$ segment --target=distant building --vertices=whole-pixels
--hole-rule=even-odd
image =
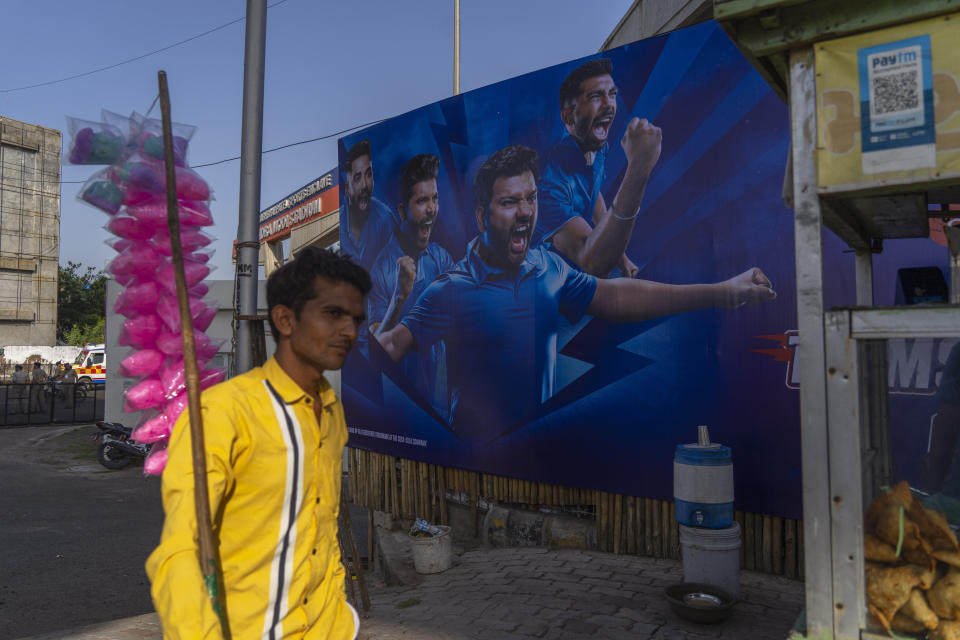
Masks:
[[[56,340],[59,242],[61,132],[0,116],[0,332],[6,345],[54,345]]]

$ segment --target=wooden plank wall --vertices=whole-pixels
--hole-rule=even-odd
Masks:
[[[349,478],[348,497],[353,503],[391,514],[396,518],[411,519],[421,517],[435,523],[448,524],[447,501],[439,499],[449,490],[469,495],[476,513],[478,498],[504,503],[525,504],[533,508],[541,506],[593,506],[596,519],[599,551],[680,559],[680,543],[673,502],[527,481],[439,466],[348,447]],[[760,514],[737,511],[734,515],[742,530],[741,566],[745,569],[803,580],[803,542],[802,521]]]

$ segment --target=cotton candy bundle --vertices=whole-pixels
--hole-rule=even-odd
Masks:
[[[180,317],[167,216],[166,185],[161,122],[135,114],[125,117],[104,110],[100,124],[68,117],[68,128],[72,137],[63,157],[72,164],[109,164],[86,181],[77,198],[109,214],[106,229],[118,238],[110,243],[118,253],[106,269],[123,288],[112,310],[125,317],[117,343],[133,348],[120,364],[121,375],[132,380],[125,392],[125,410],[144,412],[132,438],[154,446],[143,467],[146,474],[160,474],[166,463],[166,444],[176,421],[187,405]],[[226,372],[206,365],[222,345],[205,334],[218,309],[204,299],[210,288],[203,282],[211,273],[209,246],[214,239],[201,230],[214,223],[208,204],[211,197],[210,187],[187,163],[187,150],[195,127],[174,123],[173,147],[179,222],[190,313],[193,322],[201,390],[223,381]]]

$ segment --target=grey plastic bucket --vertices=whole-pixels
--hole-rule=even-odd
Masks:
[[[720,587],[739,597],[740,555],[741,540],[739,523],[735,522],[729,527],[718,529],[700,528],[679,524],[684,582],[694,582],[710,584]]]
[[[435,536],[409,536],[412,546],[414,565],[416,572],[422,574],[430,574],[439,573],[449,569],[452,563],[452,543],[449,526],[439,524],[442,534]]]

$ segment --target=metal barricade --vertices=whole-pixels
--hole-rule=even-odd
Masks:
[[[0,382],[0,427],[13,426],[93,422],[104,419],[105,384],[65,383],[59,380],[51,380],[43,384],[17,384],[10,382]]]

